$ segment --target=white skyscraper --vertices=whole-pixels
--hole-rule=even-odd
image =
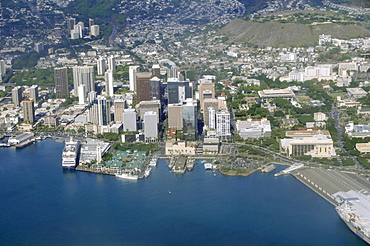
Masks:
[[[85,104],[86,96],[86,94],[85,85],[81,84],[80,86],[79,84],[78,90],[78,94],[79,104],[81,105]]]
[[[130,109],[124,109],[123,116],[123,123],[124,131],[137,131],[136,120],[136,113],[134,109],[128,108]]]
[[[108,58],[108,70],[110,70],[114,73],[116,70],[116,63],[115,58],[116,57],[112,56]]]
[[[105,72],[105,84],[106,94],[111,97],[112,97],[114,93],[113,80],[113,71],[111,70],[109,70]]]
[[[85,86],[86,93],[88,93],[92,91],[95,91],[94,69],[94,67],[92,66],[76,66],[74,68],[73,66],[73,71],[74,91],[74,96],[78,96],[78,86],[82,84],[86,85]]]
[[[129,79],[130,91],[136,91],[136,78],[137,68],[140,66],[130,66],[129,69]]]
[[[144,133],[146,141],[149,142],[156,141],[158,137],[158,125],[157,127],[158,116],[156,112],[150,111],[149,112],[145,112],[144,117]]]
[[[218,136],[223,137],[229,136],[231,135],[230,130],[230,114],[227,109],[228,108],[222,107],[216,114],[216,133]]]
[[[99,58],[97,61],[97,74],[100,75],[104,75],[104,74],[106,70],[106,62],[103,58]]]

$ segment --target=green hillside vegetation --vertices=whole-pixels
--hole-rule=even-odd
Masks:
[[[235,19],[219,31],[219,34],[227,35],[229,43],[241,43],[261,46],[284,47],[304,47],[316,45],[318,42],[319,35],[324,34],[328,34],[332,35],[332,38],[338,38],[345,39],[365,37],[370,35],[370,30],[359,24],[353,23],[347,23],[343,24],[335,23],[312,25],[296,23],[283,23],[272,21],[260,23],[238,19]]]

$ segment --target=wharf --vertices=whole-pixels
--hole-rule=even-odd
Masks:
[[[186,170],[187,157],[180,156],[176,156],[176,157],[171,158],[171,171],[178,174],[184,174]]]
[[[370,182],[363,177],[355,173],[339,171],[339,170],[319,168],[310,168],[306,167],[299,170],[292,171],[292,175],[308,187],[328,201],[336,207],[337,203],[333,195],[334,194],[341,191],[346,192],[352,190],[358,191],[363,190],[370,192]]]
[[[264,173],[268,173],[274,170],[275,168],[276,170],[276,166],[274,164],[270,164],[261,169],[262,172]]]

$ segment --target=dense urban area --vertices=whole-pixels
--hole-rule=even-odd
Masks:
[[[239,1],[235,0],[215,1],[173,1],[165,0],[143,1],[107,1],[40,0],[34,1],[15,0],[0,3],[0,123],[2,147],[23,147],[39,139],[50,137],[66,143],[62,155],[64,167],[134,179],[147,177],[159,158],[168,158],[169,169],[178,174],[194,168],[194,158],[211,159],[204,164],[206,169],[218,169],[222,174],[247,176],[258,169],[268,172],[274,169],[271,163],[291,165],[283,174],[290,172],[332,203],[339,197],[354,196],[346,193],[351,185],[341,188],[341,184],[352,177],[342,176],[344,171],[362,179],[360,187],[364,189],[369,172],[370,142],[370,9],[366,1]]]

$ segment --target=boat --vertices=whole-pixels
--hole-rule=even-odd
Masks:
[[[205,170],[212,170],[213,168],[213,167],[212,163],[206,162],[205,161],[204,166]]]
[[[144,173],[144,177],[146,177],[146,178],[150,175],[151,169],[149,166],[145,171]]]
[[[137,180],[138,178],[138,176],[136,175],[130,174],[132,173],[128,173],[122,172],[124,173],[117,173],[114,175],[118,178],[126,179],[131,180]]]
[[[80,149],[80,142],[78,141],[73,141],[72,137],[70,140],[65,142],[65,146],[63,150],[62,157],[62,167],[66,169],[75,169],[76,165],[77,167],[77,162]]]
[[[370,195],[366,195],[360,192],[351,190],[347,192],[338,192],[333,195],[336,199],[338,203],[336,207],[336,211],[342,220],[347,226],[350,230],[367,243],[370,244],[370,223],[369,225],[370,218]]]
[[[194,169],[194,159],[188,159],[186,166],[186,168],[189,172],[190,171]]]
[[[159,156],[154,155],[150,161],[149,164],[149,166],[156,166],[157,165],[158,157]]]

